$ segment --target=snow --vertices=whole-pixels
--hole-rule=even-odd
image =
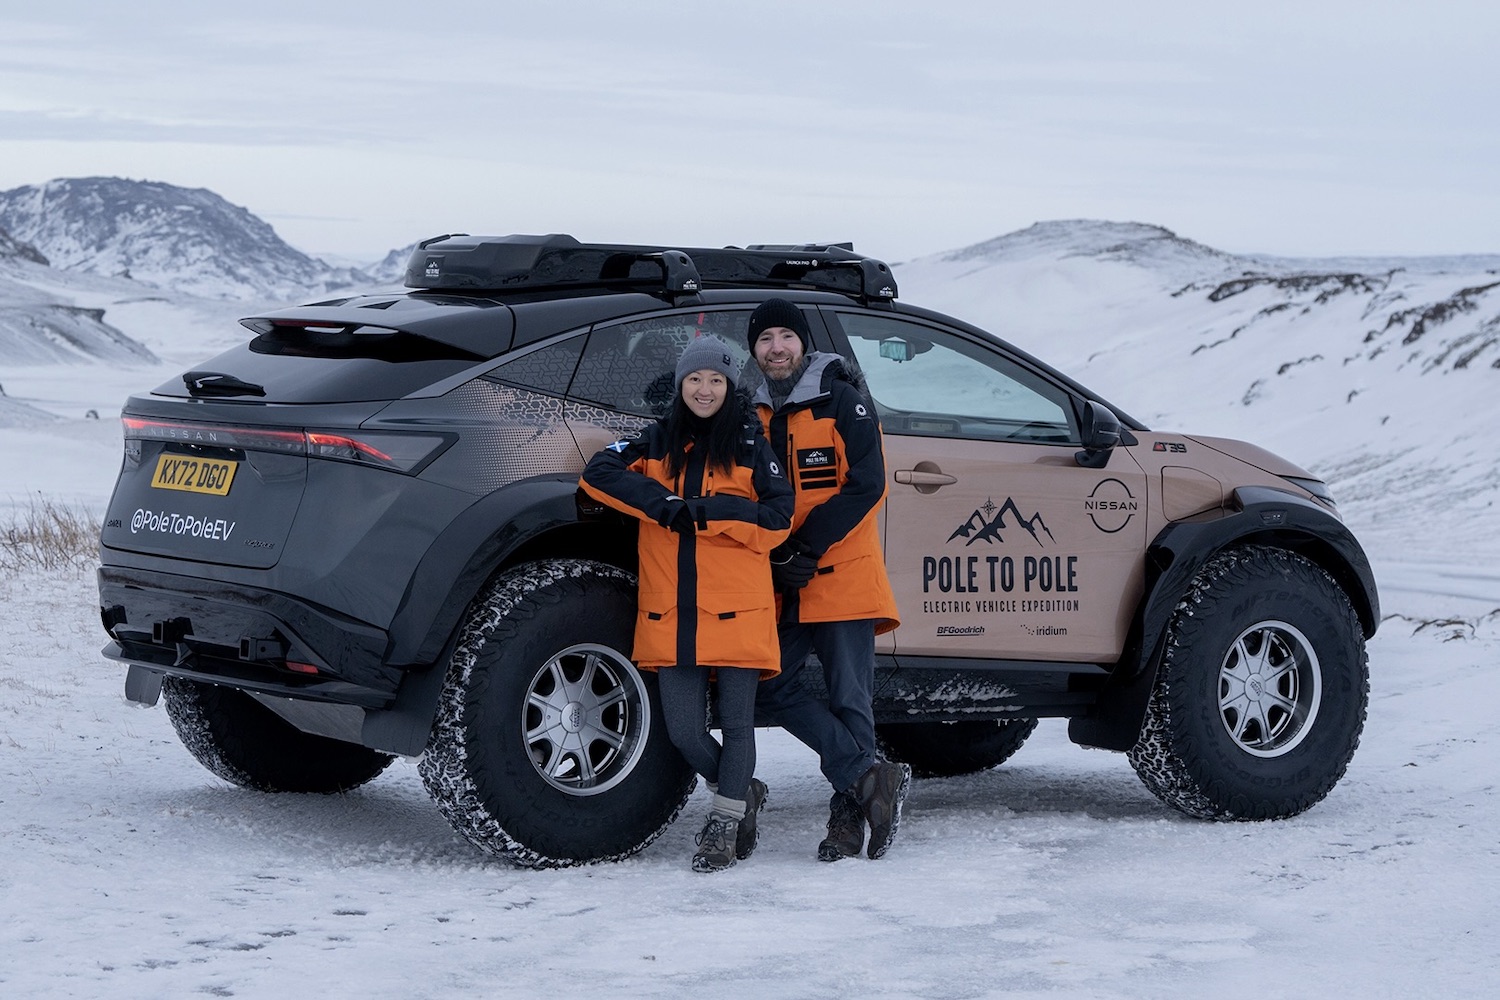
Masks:
[[[1387,313],[1364,301],[1242,295],[1217,302],[1175,291],[1240,267],[1192,250],[1104,260],[1094,238],[961,261],[919,260],[897,268],[904,299],[952,312],[1012,338],[1154,425],[1249,439],[1325,475],[1376,566],[1385,620],[1369,647],[1372,682],[1368,724],[1347,775],[1324,802],[1291,821],[1205,824],[1165,808],[1137,781],[1123,756],[1072,747],[1061,722],[1047,721],[1006,766],[973,776],[915,782],[899,838],[883,861],[816,862],[828,794],[811,754],[780,731],[761,730],[759,774],[772,789],[756,856],[717,876],[695,875],[686,865],[709,798],[703,789],[663,838],[628,862],[559,871],[527,872],[485,859],[453,833],[427,798],[413,761],[401,760],[368,786],[341,796],[261,795],[212,777],[180,746],[163,711],[125,703],[120,669],[104,661],[92,575],[82,571],[0,577],[0,603],[11,631],[0,658],[0,992],[22,997],[355,995],[378,998],[556,995],[778,997],[1456,997],[1489,995],[1500,966],[1500,796],[1495,795],[1500,597],[1494,463],[1486,433],[1497,424],[1492,357],[1464,368],[1427,364],[1442,348],[1422,342],[1370,356]],[[102,511],[119,462],[118,409],[126,393],[152,387],[243,336],[232,315],[253,310],[85,282],[53,290],[149,347],[161,363],[4,367],[0,415],[0,518],[39,495]],[[1400,271],[1401,309],[1478,285],[1494,259]],[[1492,303],[1427,335],[1452,340],[1495,323]],[[1276,376],[1279,365],[1314,353],[1326,358]],[[21,406],[55,418],[7,421]],[[1257,320],[1260,310],[1283,300],[1297,305]]]
[[[883,861],[816,862],[827,797],[813,756],[779,731],[760,731],[760,773],[772,788],[756,856],[712,878],[688,871],[692,832],[708,805],[701,789],[684,818],[646,852],[622,864],[549,872],[522,871],[484,860],[454,835],[428,801],[413,763],[403,760],[363,789],[341,796],[267,796],[235,788],[210,776],[180,747],[163,712],[125,704],[118,670],[103,663],[90,576],[9,580],[0,594],[18,634],[0,659],[0,838],[7,862],[0,872],[0,984],[9,996],[350,995],[397,997],[578,995],[774,997],[915,996],[1228,996],[1458,997],[1484,995],[1500,961],[1496,866],[1494,660],[1500,645],[1494,614],[1433,627],[1391,618],[1369,648],[1375,679],[1366,735],[1346,777],[1325,803],[1289,822],[1204,824],[1168,811],[1143,789],[1122,757],[1068,745],[1061,723],[1044,723],[1012,762],[990,773],[915,784],[898,841]]]

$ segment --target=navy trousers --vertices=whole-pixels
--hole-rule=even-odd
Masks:
[[[878,760],[873,713],[875,623],[874,619],[817,623],[784,623],[778,626],[782,660],[780,675],[760,683],[756,707],[819,754],[821,770],[836,792],[846,792]],[[807,689],[804,673],[810,652],[816,652],[822,668],[828,700]]]

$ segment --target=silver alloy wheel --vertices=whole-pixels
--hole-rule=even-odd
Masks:
[[[1321,701],[1321,672],[1316,651],[1301,631],[1287,622],[1270,620],[1247,627],[1232,644],[1219,671],[1219,710],[1224,728],[1240,750],[1257,757],[1274,758],[1290,752],[1311,732]]]
[[[641,756],[650,727],[650,703],[640,675],[627,657],[607,646],[584,644],[565,648],[545,662],[530,681],[522,726],[531,761],[542,778],[554,787],[571,795],[584,796],[599,794],[619,784],[630,774]]]

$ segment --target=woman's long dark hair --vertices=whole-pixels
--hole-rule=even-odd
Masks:
[[[670,414],[664,419],[667,435],[666,471],[674,477],[686,467],[686,454],[690,441],[696,449],[705,449],[708,467],[730,471],[734,466],[742,440],[748,437],[746,429],[751,413],[748,398],[736,390],[734,383],[728,380],[724,404],[709,418],[701,418],[692,413],[683,399],[679,385]]]

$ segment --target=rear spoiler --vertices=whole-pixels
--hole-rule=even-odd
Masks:
[[[436,303],[401,295],[375,296],[310,304],[242,318],[239,323],[258,335],[281,341],[302,342],[332,354],[344,350],[364,355],[386,348],[397,350],[415,338],[428,345],[419,352],[427,355],[479,360],[495,357],[511,347],[515,324],[510,308],[494,300],[468,298],[457,300],[469,309],[455,314],[453,297]]]

